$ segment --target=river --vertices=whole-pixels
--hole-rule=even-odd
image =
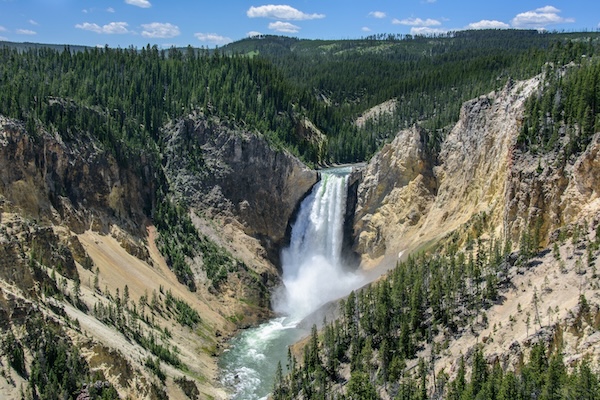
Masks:
[[[342,251],[344,218],[348,186],[348,176],[353,167],[345,167],[323,170],[319,181],[302,203],[291,232],[290,245],[281,252],[283,285],[273,295],[273,309],[279,316],[259,326],[243,331],[230,342],[230,348],[220,357],[221,382],[231,391],[231,400],[253,400],[266,399],[272,388],[278,361],[286,369],[288,347],[309,333],[298,325],[302,319],[328,302],[344,296],[366,282],[363,276],[347,269],[344,264]]]

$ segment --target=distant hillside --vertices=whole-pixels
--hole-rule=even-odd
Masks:
[[[592,55],[597,52],[600,34],[596,32],[572,33],[541,33],[530,30],[483,30],[479,31],[461,31],[432,37],[404,35],[380,35],[362,39],[336,40],[307,40],[277,36],[262,36],[245,39],[231,44],[221,49],[226,54],[242,54],[265,58],[275,64],[294,85],[304,88],[336,111],[342,123],[334,127],[337,131],[334,135],[325,127],[325,131],[329,136],[329,151],[333,159],[351,160],[367,156],[393,137],[399,128],[406,128],[417,122],[430,130],[430,146],[436,150],[451,125],[457,121],[460,104],[468,99],[502,87],[509,79],[526,79],[538,74],[545,63],[550,62],[563,65],[584,55]],[[361,129],[352,126],[351,122],[367,110],[391,99],[398,99],[398,104],[394,113],[384,118],[376,118]]]
[[[16,49],[22,52],[33,49],[50,49],[58,51],[62,51],[67,48],[72,52],[81,52],[91,47],[85,46],[69,44],[49,44],[26,42],[16,42],[0,41],[0,48],[7,47]]]
[[[104,65],[104,72],[95,74],[94,96],[82,78],[61,83],[70,87],[59,91],[52,84],[39,93],[42,76],[33,71],[12,72],[19,61],[4,53],[6,64],[0,72],[18,78],[3,81],[4,99],[12,96],[26,110],[34,95],[40,98],[67,96],[81,106],[122,110],[129,114],[129,107],[121,100],[136,98],[135,119],[146,129],[156,130],[159,125],[193,110],[216,115],[230,123],[257,130],[310,163],[321,164],[364,161],[385,143],[390,141],[399,129],[418,124],[429,130],[429,147],[436,153],[449,128],[458,120],[459,105],[466,100],[502,87],[509,79],[525,79],[538,74],[546,62],[565,65],[584,56],[592,56],[598,52],[600,32],[566,33],[541,33],[529,30],[485,30],[455,32],[438,36],[382,35],[350,40],[310,40],[268,35],[244,39],[215,50],[188,48],[162,50],[149,45],[140,49],[87,48],[80,46],[68,46],[73,56],[72,63],[52,64],[50,55],[41,49],[62,53],[64,46],[27,43],[1,43],[36,62],[49,63],[50,78],[54,76],[53,69],[60,68],[74,78],[88,74],[85,65],[102,66],[105,53],[120,60],[122,67]],[[393,112],[362,119],[358,126],[355,121],[373,108],[392,99],[397,103]],[[6,115],[20,118],[25,115],[8,112],[6,99],[0,109]],[[165,93],[154,89],[155,83],[148,80],[154,73]],[[22,83],[24,92],[15,97],[9,93]],[[123,79],[116,76],[132,68],[136,70]],[[111,83],[97,84],[110,76]]]

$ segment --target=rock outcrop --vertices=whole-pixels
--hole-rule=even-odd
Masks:
[[[435,173],[440,184],[438,194],[431,213],[423,227],[423,232],[434,230],[438,237],[464,224],[477,214],[485,213],[491,231],[501,235],[505,204],[506,180],[510,170],[517,137],[520,131],[524,102],[539,85],[540,79],[534,78],[527,81],[515,83],[509,81],[502,91],[490,94],[465,103],[462,108],[459,121],[444,141]]]
[[[318,175],[284,150],[274,151],[265,139],[250,132],[235,130],[200,117],[180,120],[166,128],[169,133],[165,170],[172,190],[194,209],[201,210],[209,217],[233,218],[240,222],[245,234],[260,240],[272,259],[277,259],[279,248],[284,241],[289,220],[302,199],[318,179]],[[190,157],[190,151],[196,155]],[[189,160],[195,160],[194,165]]]
[[[376,154],[364,169],[362,181],[358,188],[358,197],[355,218],[355,230],[357,234],[356,251],[375,259],[385,254],[389,243],[399,243],[402,239],[402,235],[418,223],[420,218],[426,213],[435,195],[437,183],[433,173],[433,161],[427,151],[426,144],[426,132],[416,126],[411,129],[400,131],[392,142],[384,146],[380,152]]]
[[[43,132],[36,139],[26,132],[21,122],[0,116],[0,194],[21,213],[31,218],[66,225],[77,234],[91,228],[108,233],[111,224],[116,224],[135,234],[143,232],[147,214],[151,208],[154,194],[150,165],[138,165],[133,168],[121,168],[110,153],[100,150],[91,139],[81,138],[74,142],[66,143],[58,136]]]
[[[595,134],[586,150],[576,158],[569,160],[564,160],[559,152],[552,152],[545,154],[537,154],[523,153],[517,150],[513,154],[512,164],[507,182],[505,224],[508,233],[515,239],[522,233],[534,226],[538,227],[543,244],[558,229],[564,226],[576,223],[581,219],[592,220],[596,218],[600,205],[599,193],[600,183],[598,171],[600,171],[600,134]]]

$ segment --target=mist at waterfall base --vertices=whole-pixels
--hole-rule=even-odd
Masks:
[[[231,341],[229,350],[222,355],[219,363],[222,375],[222,383],[233,391],[232,400],[266,399],[271,390],[279,361],[285,371],[289,346],[308,334],[307,330],[299,325],[300,321],[326,303],[341,297],[365,283],[363,276],[346,268],[342,252],[344,219],[348,186],[348,175],[351,171],[351,167],[325,170],[310,194],[302,203],[291,231],[290,246],[281,252],[283,285],[273,293],[273,308],[280,316],[257,327],[245,330]]]

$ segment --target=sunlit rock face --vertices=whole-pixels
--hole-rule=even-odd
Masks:
[[[378,258],[386,253],[392,238],[404,232],[406,227],[415,225],[428,208],[435,192],[436,183],[433,174],[433,161],[427,151],[426,139],[427,133],[415,125],[409,129],[400,131],[392,142],[386,145],[375,155],[364,169],[362,181],[358,187],[356,210],[355,214],[356,252],[372,259]]]
[[[508,222],[505,214],[508,179],[512,170],[516,139],[519,133],[525,99],[539,86],[539,77],[530,80],[516,83],[510,82],[501,90],[464,103],[462,107],[459,120],[443,142],[437,159],[433,159],[427,151],[424,132],[417,128],[400,131],[392,143],[386,146],[373,158],[365,169],[364,176],[358,191],[358,204],[355,219],[356,248],[363,255],[363,262],[367,265],[375,260],[393,265],[398,255],[436,241],[466,224],[475,216],[485,214],[490,230],[500,234]]]

